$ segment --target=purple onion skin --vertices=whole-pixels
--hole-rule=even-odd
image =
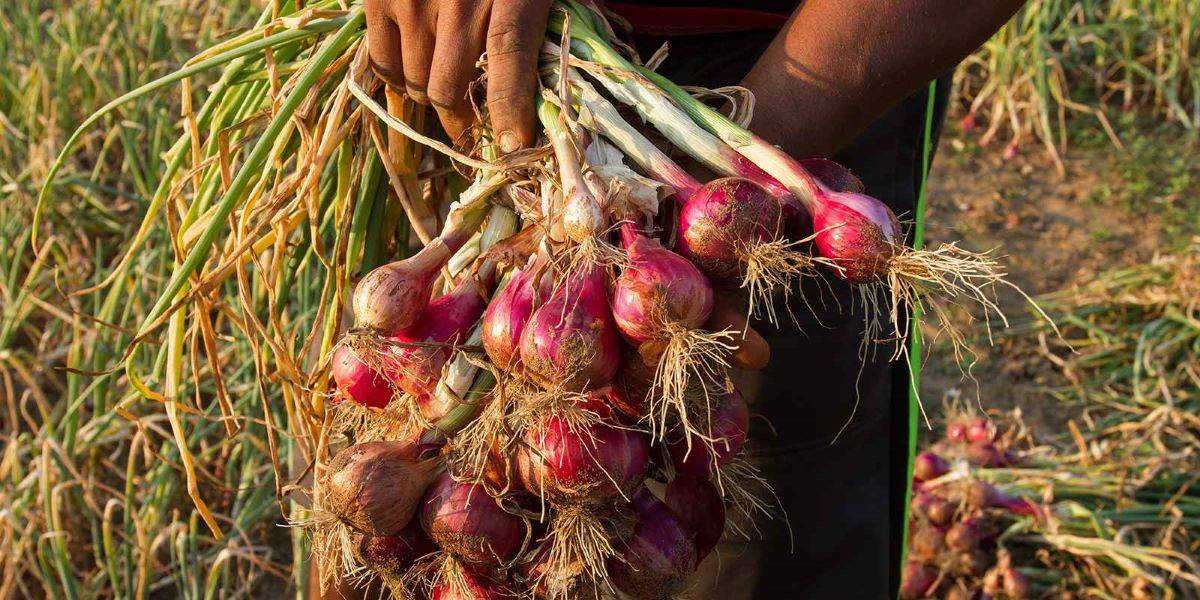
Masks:
[[[804,207],[787,188],[752,162],[734,151],[731,158],[738,176],[749,180],[762,187],[771,195],[779,200],[781,207],[781,217],[788,233],[789,239],[796,240],[812,235],[812,221]]]
[[[703,185],[688,198],[681,211],[678,244],[677,250],[716,281],[736,281],[745,274],[743,255],[747,248],[762,243],[775,241],[780,238],[784,218],[781,202],[758,184],[743,178],[721,178]]]
[[[630,262],[615,282],[612,303],[613,316],[622,334],[634,344],[641,344],[663,333],[664,324],[673,323],[688,329],[698,328],[707,320],[713,309],[713,294],[712,285],[702,271],[687,259],[665,248],[657,241],[637,233],[630,224],[622,228],[622,238]]]
[[[946,544],[946,532],[938,527],[929,525],[920,526],[914,531],[909,544],[909,553],[913,558],[927,562],[934,560],[941,554]]]
[[[866,283],[886,279],[888,265],[900,240],[899,222],[891,209],[875,198],[855,192],[822,192],[814,206],[813,222],[817,250],[824,257],[833,261],[840,268],[834,270],[840,277],[852,283]]]
[[[496,567],[510,561],[520,549],[525,539],[526,528],[522,519],[503,510],[481,485],[454,481],[448,472],[444,472],[432,483],[427,491],[421,507],[420,519],[423,529],[439,547],[462,561],[475,564]]]
[[[696,546],[684,524],[674,512],[643,487],[632,499],[631,505],[637,521],[632,534],[617,544],[619,555],[608,560],[608,569],[612,582],[619,590],[638,598],[672,598],[686,586],[688,578],[695,570],[698,564]]]
[[[444,578],[432,587],[431,600],[516,600],[520,597],[515,594],[505,585],[492,578],[460,565],[458,566],[460,579],[463,585],[459,586],[452,585]]]
[[[377,373],[356,357],[351,349],[341,345],[335,352],[332,358],[332,376],[338,388],[340,395],[360,405],[376,408],[383,408],[393,399],[393,389],[385,377]]]
[[[689,454],[687,446],[686,432],[678,431],[667,439],[667,447],[677,472],[705,478],[712,477],[714,468],[724,466],[740,453],[745,444],[749,422],[749,409],[743,397],[736,389],[728,393],[711,396],[711,430],[708,436],[716,440],[711,447],[699,440],[693,440]],[[697,418],[698,422],[703,423],[702,416]]]
[[[900,592],[900,597],[905,600],[917,600],[926,597],[936,582],[937,572],[932,568],[917,562],[909,561],[904,567]]]
[[[527,447],[518,451],[517,472],[525,488],[530,492],[556,503],[575,505],[597,505],[630,494],[641,485],[649,468],[649,440],[645,434],[600,423],[572,428],[565,419],[549,417],[536,426],[528,429],[524,437]]]
[[[391,341],[401,344],[423,343],[454,344],[463,342],[484,310],[485,304],[477,283],[466,278],[449,293],[431,301],[417,323],[390,337]],[[441,418],[451,407],[432,406],[432,394],[442,374],[443,368],[453,351],[449,346],[396,345],[389,347],[385,361],[389,378],[402,390],[418,399],[424,416],[429,419]]]
[[[387,536],[364,536],[359,546],[359,553],[364,563],[373,569],[391,576],[399,577],[419,559],[436,551],[436,547],[423,530],[418,520],[414,519],[406,527],[396,534]]]
[[[599,267],[570,278],[568,282],[557,285],[549,299],[534,311],[522,333],[521,346],[521,360],[527,372],[543,385],[576,392],[602,387],[612,379],[619,367],[621,343],[611,312],[607,296],[604,273]]]
[[[922,492],[914,494],[911,505],[911,509],[913,513],[924,517],[931,523],[938,526],[947,526],[952,523],[957,511],[953,502],[928,492]]]
[[[696,563],[702,561],[716,546],[724,532],[726,517],[725,504],[717,487],[709,480],[680,473],[667,485],[664,502],[678,517],[693,536],[696,547]]]
[[[503,369],[512,368],[519,358],[521,335],[534,310],[538,298],[532,280],[534,275],[527,270],[518,270],[511,277],[508,284],[499,292],[488,306],[483,318],[483,345],[489,357],[495,365]]]
[[[950,471],[950,464],[942,457],[932,452],[926,451],[917,455],[914,459],[913,472],[913,476],[916,481],[923,482],[932,480],[942,476]]]

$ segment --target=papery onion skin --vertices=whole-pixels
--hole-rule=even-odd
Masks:
[[[527,430],[524,437],[525,445],[518,453],[517,471],[526,490],[556,503],[572,505],[596,505],[606,503],[618,497],[626,497],[641,485],[649,467],[649,439],[644,433],[609,425],[602,422],[573,426],[565,419],[551,415]]]
[[[499,506],[482,485],[455,481],[448,472],[440,475],[429,487],[421,506],[421,524],[426,533],[445,551],[464,562],[495,567],[500,566],[513,559],[523,544],[526,534],[526,526],[520,517],[509,513]]]
[[[698,564],[696,548],[692,536],[675,513],[643,487],[634,497],[630,505],[637,520],[632,533],[618,543],[620,555],[608,560],[608,570],[613,584],[620,590],[637,598],[670,598],[682,591]]]
[[[610,386],[606,388],[608,400],[616,410],[629,419],[638,421],[650,413],[650,395],[653,389],[655,373],[653,366],[647,365],[638,352],[627,350],[622,353],[620,366]]]
[[[944,475],[950,471],[950,464],[940,456],[932,452],[926,451],[919,454],[914,458],[913,471],[913,477],[915,481],[922,482],[933,480]]]
[[[358,555],[362,562],[375,571],[382,574],[386,577],[399,578],[419,559],[436,551],[436,547],[422,529],[417,519],[413,520],[395,535],[381,536],[364,536],[358,547]]]
[[[1000,508],[1023,516],[1039,516],[1043,514],[1043,508],[1026,499],[1013,496],[1004,493],[984,481],[974,481],[967,487],[966,496],[967,505],[975,509],[992,508]]]
[[[521,359],[527,373],[544,386],[574,392],[602,387],[612,379],[620,363],[620,340],[609,306],[603,269],[595,267],[573,276],[557,285],[548,300],[534,311],[522,334]]]
[[[386,378],[372,369],[357,357],[349,347],[341,345],[333,353],[331,373],[339,391],[339,395],[359,405],[375,408],[383,408],[393,399],[394,391]]]
[[[756,244],[772,242],[780,239],[783,217],[780,201],[758,185],[745,178],[720,178],[702,186],[686,200],[680,215],[680,234],[677,244],[680,253],[717,281],[735,281],[745,275],[744,253]]]
[[[711,478],[715,468],[724,466],[740,453],[746,442],[749,423],[749,408],[741,394],[735,389],[725,393],[713,393],[710,397],[710,408],[711,429],[707,429],[707,436],[715,440],[711,445],[694,437],[689,451],[686,434],[678,429],[668,437],[667,446],[677,471],[699,477]],[[693,425],[705,431],[709,424],[701,414]]]
[[[687,329],[699,328],[708,318],[713,309],[713,294],[712,285],[702,271],[687,259],[665,248],[657,241],[636,232],[627,222],[620,233],[630,262],[614,283],[612,309],[615,321],[622,334],[637,345],[662,335],[667,324],[677,325]]]
[[[931,561],[937,558],[944,550],[946,543],[946,534],[944,530],[933,526],[924,526],[918,528],[913,534],[909,544],[909,554],[914,558],[925,561]]]
[[[945,539],[947,546],[957,551],[964,552],[974,551],[994,536],[994,532],[989,523],[977,517],[972,517],[953,524],[946,533]]]
[[[931,523],[940,526],[947,526],[952,522],[957,512],[954,503],[946,499],[927,492],[921,492],[914,495],[911,504],[912,512],[917,515],[926,517]]]
[[[402,530],[412,519],[420,505],[422,495],[439,468],[434,461],[418,461],[419,446],[401,442],[377,441],[359,443],[339,451],[331,460],[322,482],[323,505],[340,520],[363,533],[375,536],[393,535]]]
[[[442,238],[436,238],[411,257],[377,267],[362,278],[355,288],[352,298],[352,309],[355,319],[356,326],[372,329],[378,335],[392,335],[416,323],[430,301],[432,286],[442,268],[469,237],[460,233],[455,233]]]
[[[910,560],[904,567],[900,592],[900,597],[905,600],[916,600],[925,597],[930,592],[937,580],[937,571],[928,566]]]

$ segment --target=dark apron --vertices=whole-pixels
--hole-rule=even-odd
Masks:
[[[762,323],[755,324],[773,349],[769,366],[759,373],[740,373],[734,378],[753,404],[750,455],[773,488],[791,523],[758,522],[760,535],[749,541],[729,535],[702,569],[692,598],[890,598],[898,587],[907,483],[909,400],[907,365],[890,361],[891,347],[879,347],[865,362],[860,358],[863,317],[850,286],[832,277],[824,291],[809,283],[802,291],[810,299],[824,298],[824,306],[814,301],[809,308],[793,293],[791,306],[799,323],[784,322],[778,328]],[[904,220],[912,220],[920,183],[928,92],[925,88],[887,112],[835,159],[862,179],[868,193],[888,204]],[[659,70],[679,84],[716,87],[738,83],[775,35],[773,31],[639,38],[639,51],[646,57],[667,40],[671,51]],[[948,76],[938,81],[934,110],[934,141],[945,111],[950,85]]]

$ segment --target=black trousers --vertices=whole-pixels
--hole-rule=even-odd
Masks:
[[[772,347],[772,359],[766,370],[734,377],[753,406],[750,455],[774,490],[790,524],[762,522],[752,541],[729,534],[702,572],[694,598],[834,598],[861,599],[894,598],[898,587],[907,483],[909,403],[909,379],[906,364],[889,362],[891,348],[879,348],[864,360],[861,355],[864,321],[852,287],[832,277],[828,288],[809,284],[804,297],[823,300],[791,307],[799,323],[784,322],[777,328],[761,323],[755,324]],[[912,220],[920,183],[929,90],[922,90],[887,112],[834,159],[851,169],[864,183],[868,193],[887,203],[904,220]],[[714,87],[738,83],[774,36],[774,31],[638,39],[644,57],[666,41],[672,50],[659,70],[678,83]],[[934,133],[939,132],[951,82],[945,76],[938,82],[934,108]]]

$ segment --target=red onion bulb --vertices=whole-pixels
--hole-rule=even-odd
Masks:
[[[518,453],[517,470],[524,486],[530,492],[557,503],[576,505],[598,504],[631,494],[643,481],[649,467],[649,443],[645,434],[599,422],[583,425],[573,425],[563,418],[552,416],[527,429],[524,437],[525,445]]]
[[[839,268],[834,271],[842,278],[853,283],[864,283],[886,279],[888,265],[895,252],[896,245],[901,243],[899,223],[894,213],[882,202],[865,194],[850,192],[827,192],[817,196],[813,214],[816,247],[821,255],[832,260]]]
[[[696,558],[697,562],[702,561],[718,543],[724,531],[726,519],[726,511],[724,501],[718,488],[709,480],[680,473],[667,486],[664,502],[679,518],[694,538],[697,553]]]
[[[619,590],[638,598],[672,598],[685,587],[689,576],[694,572],[698,562],[695,543],[684,524],[674,512],[643,487],[633,498],[631,507],[637,520],[632,534],[618,544],[620,555],[609,560],[608,569],[612,582]]]
[[[476,281],[466,278],[449,293],[431,301],[422,316],[414,325],[399,332],[389,339],[397,344],[389,347],[384,362],[387,374],[399,388],[417,399],[425,418],[432,420],[442,417],[452,406],[432,406],[433,392],[442,375],[443,368],[453,352],[451,345],[464,341],[482,313],[485,305]]]
[[[503,369],[511,368],[519,357],[521,335],[534,309],[537,297],[533,283],[533,273],[528,270],[516,270],[511,277],[507,285],[499,292],[488,306],[483,318],[483,344],[488,356],[495,365]]]
[[[481,485],[456,481],[445,471],[430,485],[421,508],[421,524],[425,531],[443,550],[465,562],[491,566],[500,566],[514,558],[524,542],[526,530],[523,520],[500,507]]]
[[[745,444],[749,423],[749,409],[742,395],[736,389],[729,392],[710,395],[710,413],[711,428],[707,430],[707,436],[715,440],[711,445],[694,437],[689,451],[687,435],[684,431],[678,430],[667,440],[668,449],[677,472],[705,478],[711,477],[714,469],[725,465],[738,455]],[[710,424],[701,420],[693,424],[703,432]]]
[[[705,184],[688,198],[680,213],[680,233],[678,248],[681,253],[715,279],[724,281],[737,280],[745,274],[744,258],[748,250],[757,244],[773,242],[779,238],[783,216],[780,201],[754,182],[740,178],[721,178]]]
[[[618,368],[620,359],[620,343],[607,298],[604,271],[599,268],[592,268],[557,285],[547,302],[534,311],[523,331],[521,343],[521,359],[527,371],[541,384],[569,391],[580,391],[601,387],[610,381]]]
[[[360,405],[376,408],[382,408],[390,402],[394,392],[387,379],[373,370],[356,356],[350,348],[344,345],[338,347],[332,358],[332,376],[341,395]]]
[[[620,231],[630,262],[615,282],[613,293],[612,308],[616,324],[625,337],[637,345],[664,334],[665,325],[672,324],[688,329],[698,328],[708,319],[713,307],[713,290],[707,278],[692,262],[665,248],[657,241],[640,234],[627,222]]]

